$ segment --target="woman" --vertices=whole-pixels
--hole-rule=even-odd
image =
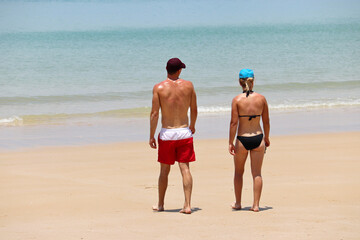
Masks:
[[[266,147],[270,146],[269,135],[270,128],[268,106],[265,97],[260,94],[253,92],[254,80],[254,72],[250,69],[242,69],[239,74],[239,82],[244,92],[235,97],[232,102],[231,118],[229,134],[229,153],[234,156],[235,173],[234,180],[235,196],[236,200],[232,205],[233,210],[241,210],[241,197],[243,182],[244,164],[250,151],[251,166],[251,170],[253,178],[253,183],[254,197],[253,204],[250,210],[257,212],[259,211],[259,204],[262,188],[262,182],[261,169]],[[264,131],[263,133],[260,124],[260,116],[262,116]],[[237,139],[234,147],[234,140],[236,133],[236,127],[237,129]]]

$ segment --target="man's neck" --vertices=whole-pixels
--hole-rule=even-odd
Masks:
[[[166,76],[169,77],[166,79],[170,80],[175,81],[179,79],[179,76],[177,75],[170,75]]]

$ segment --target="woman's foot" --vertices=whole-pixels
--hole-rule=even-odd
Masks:
[[[257,206],[252,206],[254,207],[250,208],[250,211],[257,212],[259,212],[259,207]]]
[[[185,207],[183,208],[178,212],[186,214],[191,214],[192,212],[190,207]]]
[[[231,205],[232,209],[235,210],[241,210],[241,204],[239,204],[235,202],[232,204]]]

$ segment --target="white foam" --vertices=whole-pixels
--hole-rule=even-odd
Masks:
[[[360,99],[357,99],[353,101],[344,101],[324,102],[309,103],[295,104],[287,104],[269,105],[269,108],[275,110],[294,110],[315,109],[328,108],[347,107],[353,107],[360,106]]]
[[[213,106],[205,107],[201,106],[198,108],[198,112],[201,113],[213,113],[230,112],[231,110],[231,108],[229,107]]]
[[[338,100],[326,102],[307,102],[303,103],[275,104],[269,104],[269,109],[272,110],[280,110],[284,111],[288,110],[291,111],[295,110],[318,109],[330,108],[349,107],[359,107],[360,105],[360,99],[356,99],[354,100],[348,100],[350,101],[342,100]],[[199,106],[198,108],[198,112],[205,115],[208,114],[224,113],[228,113],[231,111],[231,107],[219,106]]]
[[[0,126],[22,126],[23,124],[23,119],[17,116],[12,116],[12,117],[0,119]]]

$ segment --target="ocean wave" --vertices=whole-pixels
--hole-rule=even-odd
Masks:
[[[360,89],[360,80],[353,80],[349,81],[331,81],[297,82],[273,83],[270,84],[265,82],[262,83],[257,81],[254,90],[266,93],[268,91],[274,92],[291,91],[297,91],[297,92],[305,90],[309,91],[324,90],[324,89],[328,90],[332,89],[337,90],[346,89],[344,90],[351,89]],[[204,87],[197,87],[196,90],[198,94],[210,94],[208,95],[227,93],[238,93],[240,88],[239,84],[234,86],[226,86]]]
[[[230,112],[231,110],[231,108],[229,107],[215,106],[211,106],[207,107],[199,106],[198,109],[198,111],[200,114],[215,113]]]
[[[59,124],[64,123],[68,121],[85,121],[91,118],[131,118],[144,117],[149,116],[150,111],[150,107],[139,107],[141,108],[120,109],[105,111],[89,113],[74,113],[70,114],[66,113],[52,114],[37,114],[31,115],[15,116],[7,118],[0,119],[0,126],[20,126],[27,125],[50,124]]]
[[[118,109],[106,111],[87,113],[74,113],[70,114],[66,113],[56,114],[41,114],[27,115],[13,116],[4,118],[0,118],[0,126],[19,126],[49,124],[65,124],[68,122],[90,122],[94,119],[121,118],[144,118],[148,117],[152,107],[140,107],[138,108]],[[274,104],[269,104],[269,109],[275,111],[297,111],[333,108],[360,107],[360,99],[355,99],[351,100],[338,100],[319,102],[290,103]],[[199,115],[205,115],[222,114],[224,113],[229,114],[231,110],[231,106],[221,106],[199,106],[198,109]]]
[[[360,99],[356,99],[358,100],[350,101],[345,101],[325,102],[319,102],[313,103],[311,102],[299,104],[287,104],[269,105],[269,109],[276,110],[299,110],[312,109],[331,108],[350,107],[359,107],[360,105]]]
[[[39,104],[60,103],[71,103],[82,102],[87,103],[113,101],[128,101],[134,99],[150,99],[152,93],[151,89],[147,90],[140,90],[119,92],[114,92],[92,93],[83,94],[63,95],[35,96],[4,96],[0,97],[0,104],[5,105]],[[312,82],[297,82],[275,83],[270,84],[268,83],[257,83],[254,90],[265,94],[269,91],[273,92],[290,91],[304,91],[302,90],[313,91],[327,89],[339,89],[339,91],[342,89],[348,90],[349,89],[360,89],[360,80],[354,80],[350,81],[330,81],[322,82],[324,81]],[[216,86],[210,87],[209,86],[199,86],[195,86],[197,94],[201,96],[212,96],[222,94],[238,94],[240,87],[239,85],[233,86]]]
[[[264,89],[268,88],[272,88],[279,89],[277,88],[286,89],[293,89],[297,90],[302,89],[317,89],[332,88],[336,89],[354,87],[360,87],[360,80],[351,80],[347,81],[322,81],[304,82],[298,81],[300,82],[294,82],[276,83],[270,84],[266,83],[256,85]]]
[[[299,103],[279,104],[269,104],[269,110],[273,110],[291,111],[296,110],[316,109],[329,108],[352,107],[360,107],[360,99],[356,99],[352,100],[347,100],[349,101],[341,100],[325,102],[308,102],[297,104]],[[221,106],[200,106],[197,111],[201,114],[207,114],[218,113],[229,112],[231,111],[231,107]]]
[[[20,117],[16,116],[12,116],[12,117],[0,119],[0,126],[22,126],[23,124],[23,119]]]
[[[0,104],[7,105],[14,105],[34,103],[39,104],[59,103],[63,103],[70,102],[68,103],[81,102],[91,102],[114,101],[119,101],[133,99],[143,98],[143,96],[150,98],[152,93],[150,89],[149,91],[140,91],[116,92],[95,93],[84,94],[66,95],[32,96],[27,96],[5,97],[0,97]]]

